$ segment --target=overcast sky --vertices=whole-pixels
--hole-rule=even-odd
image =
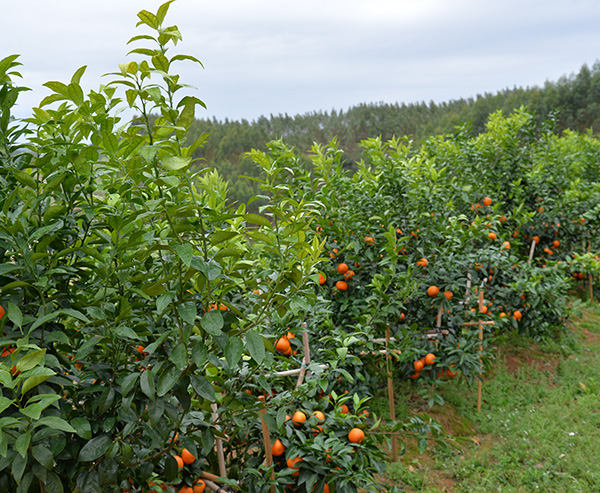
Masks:
[[[181,81],[198,87],[196,95],[206,102],[208,109],[197,116],[251,120],[263,115],[286,113],[292,115],[318,110],[345,109],[363,102],[440,102],[520,86],[542,86],[547,81],[578,72],[583,64],[593,65],[600,57],[600,1],[594,0],[192,0],[178,0],[172,4],[165,24],[178,26],[185,38],[176,51],[196,56],[204,63],[205,69],[196,64],[180,63]],[[82,82],[87,91],[109,81],[100,75],[116,70],[133,45],[125,45],[131,36],[148,32],[135,26],[140,9],[156,12],[161,0],[0,0],[0,57],[20,53],[24,80],[20,83],[34,90],[22,95],[16,116],[25,117],[49,91],[41,86],[47,80],[69,81],[73,72],[82,65],[89,65]]]

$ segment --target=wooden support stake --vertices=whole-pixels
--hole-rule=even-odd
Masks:
[[[477,406],[477,412],[481,412],[482,390],[482,384],[481,375],[478,381]],[[479,333],[479,339],[482,341],[480,345],[480,364],[482,364],[482,359],[481,354],[483,351],[483,323],[480,319],[479,328],[480,328]],[[483,306],[483,290],[479,290],[479,310],[481,314]]]
[[[386,363],[388,375],[388,393],[390,412],[390,417],[392,421],[396,421],[395,412],[395,404],[394,391],[393,380],[390,362],[392,356],[388,353],[386,357]],[[391,440],[392,450],[392,459],[395,463],[398,459],[398,446],[397,437],[393,436]],[[387,350],[390,338],[390,331],[389,326],[386,329],[386,350]]]
[[[528,261],[528,265],[530,265],[532,261],[535,249],[537,244],[535,240],[532,240],[531,246],[530,249]]]
[[[593,303],[594,298],[593,291],[593,278],[592,274],[589,274],[589,293],[590,303]]]
[[[271,443],[269,430],[267,425],[264,419],[265,408],[263,407],[260,411],[260,415],[262,431],[266,460],[267,467],[271,468],[273,465],[272,447]],[[259,399],[264,405],[265,401],[265,396],[259,396]],[[275,493],[275,485],[271,485],[270,489],[271,493]],[[274,480],[275,478],[274,469],[271,474],[271,479]]]
[[[223,440],[219,437],[215,438],[217,457],[218,457],[219,469],[221,477],[227,478],[227,475],[225,461],[223,447]],[[218,426],[216,422],[218,415],[217,410],[218,408],[216,403],[210,405],[213,411],[212,418],[216,426]]]
[[[310,363],[310,350],[308,337],[308,333],[306,331],[302,333],[304,351],[304,355],[303,357],[301,370],[299,374],[298,379],[296,386],[297,390],[303,382],[307,368]]]

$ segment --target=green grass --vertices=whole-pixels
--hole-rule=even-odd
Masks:
[[[439,389],[446,402],[444,406],[435,406],[431,414],[450,428],[449,433],[470,438],[472,442],[462,446],[461,453],[433,448],[421,457],[411,449],[400,462],[389,466],[386,476],[401,488],[413,492],[451,491],[456,492],[525,492],[534,491],[557,492],[600,492],[600,371],[600,308],[585,308],[582,320],[577,321],[576,333],[580,335],[580,341],[547,341],[536,345],[523,338],[507,338],[499,348],[499,356],[484,384],[482,413],[475,412],[476,387],[453,381],[444,383]],[[503,355],[511,355],[511,360],[522,362],[517,368],[503,365]],[[474,438],[480,445],[472,443]]]

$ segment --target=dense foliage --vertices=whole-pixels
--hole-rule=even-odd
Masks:
[[[207,143],[207,135],[191,136],[200,99],[181,95],[182,84],[173,69],[181,61],[200,63],[194,56],[168,53],[182,38],[177,26],[164,26],[170,1],[154,12],[140,11],[138,24],[150,31],[132,38],[136,60],[121,64],[108,83],[85,95],[79,85],[86,67],[77,70],[69,83],[47,82],[52,92],[24,123],[10,120],[19,92],[16,55],[0,60],[0,445],[0,490],[20,492],[201,491],[208,478],[244,491],[350,492],[383,490],[375,476],[385,465],[385,447],[391,436],[417,436],[421,447],[444,432],[426,416],[414,416],[408,423],[382,422],[368,411],[369,399],[388,377],[413,379],[433,404],[437,379],[460,376],[470,382],[479,378],[491,355],[488,344],[491,334],[514,329],[538,338],[562,336],[572,309],[566,295],[575,282],[596,280],[600,202],[599,143],[591,133],[558,135],[553,127],[521,109],[509,117],[493,113],[481,134],[473,137],[465,127],[452,136],[432,137],[417,149],[407,140],[375,138],[361,141],[362,158],[353,172],[335,139],[326,145],[314,145],[308,159],[280,140],[248,153],[260,191],[255,214],[244,203],[230,207],[226,182],[193,156]],[[119,114],[124,104],[139,114],[133,122],[121,121]],[[479,321],[487,322],[484,343],[479,338]],[[263,443],[272,439],[273,464]],[[299,370],[302,377],[278,373]]]

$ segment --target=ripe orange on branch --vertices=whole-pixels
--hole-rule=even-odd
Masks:
[[[427,294],[431,297],[435,297],[439,294],[440,290],[437,286],[430,286],[427,290]]]
[[[354,428],[348,433],[348,438],[351,443],[355,443],[359,444],[360,443],[364,440],[365,436],[365,435],[364,431],[358,428]]]
[[[189,465],[189,464],[193,463],[196,459],[196,458],[188,449],[184,448],[181,453],[181,457],[184,463]]]
[[[291,475],[295,477],[299,476],[299,466],[296,466],[297,463],[303,461],[303,457],[297,457],[289,459],[286,462],[287,467],[294,470],[293,474]]]
[[[435,363],[436,355],[432,353],[428,353],[425,357],[425,364],[428,365],[432,365]]]
[[[292,423],[293,422],[295,426],[301,426],[306,420],[306,415],[301,411],[296,411],[292,419]]]
[[[285,452],[286,448],[283,444],[280,439],[278,439],[273,443],[272,448],[272,455],[276,457],[280,456]]]
[[[285,354],[286,353],[291,349],[291,346],[289,340],[284,336],[280,338],[276,341],[275,349],[278,351]]]
[[[341,281],[341,280],[336,282],[336,288],[341,291],[347,291],[348,289],[348,283],[345,281]]]
[[[490,206],[492,203],[492,199],[489,197],[485,197],[483,200],[483,205],[486,206]]]
[[[349,268],[349,266],[345,263],[341,263],[337,265],[337,270],[339,274],[344,274],[348,272]]]

